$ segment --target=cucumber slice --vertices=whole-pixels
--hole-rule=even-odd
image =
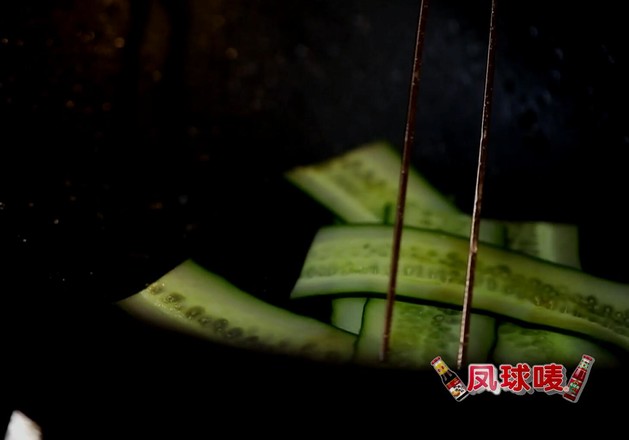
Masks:
[[[332,301],[332,305],[331,324],[336,327],[349,332],[358,336],[362,326],[364,307],[368,298],[339,298]]]
[[[479,244],[476,271],[473,308],[522,321],[579,333],[629,349],[629,285],[598,278],[583,272],[484,244]],[[291,294],[292,298],[329,294],[340,296],[355,292],[369,292],[373,295],[384,296],[387,290],[390,266],[390,255],[393,232],[390,226],[363,225],[359,226],[331,226],[322,228],[317,234],[307,255],[300,275]],[[462,305],[468,248],[468,241],[455,236],[412,228],[405,228],[402,241],[396,294],[403,298],[457,305]]]
[[[461,311],[450,308],[400,302],[395,303],[392,316],[389,350],[386,362],[381,362],[379,358],[384,328],[386,301],[381,299],[369,299],[365,307],[363,323],[357,344],[355,361],[359,364],[414,369],[431,369],[430,361],[439,355],[448,363],[455,363],[457,358],[459,342]],[[487,362],[495,337],[495,321],[493,317],[472,313],[470,321],[470,331],[468,351],[469,362]]]
[[[535,328],[525,327],[508,322],[498,324],[498,342],[493,356],[496,362],[504,363],[525,362],[540,364],[554,362],[572,362],[584,353],[596,353],[595,359],[602,359],[599,365],[616,366],[619,362],[612,353],[599,347],[591,341],[571,335]],[[578,242],[578,229],[577,225],[549,222],[504,222],[507,236],[506,247],[544,260],[580,269]]]
[[[116,303],[132,315],[155,325],[231,346],[301,357],[327,362],[346,362],[351,360],[356,337],[317,320],[296,314],[284,309],[276,307],[242,291],[222,278],[206,270],[191,260],[187,260],[138,293]]]
[[[578,230],[577,225],[551,222],[503,222],[506,229],[506,248],[517,251],[549,261],[574,267],[580,269]]]
[[[383,223],[389,206],[396,206],[400,178],[401,158],[398,152],[388,143],[383,141],[365,144],[344,154],[318,164],[295,167],[284,174],[287,179],[348,223]],[[423,209],[438,212],[457,214],[459,210],[419,173],[412,169],[408,173],[408,189],[406,203],[406,210]]]
[[[387,143],[375,143],[358,148],[342,157],[333,159],[315,166],[295,168],[288,175],[292,181],[346,221],[367,222],[378,222],[379,203],[364,202],[371,199],[366,193],[374,188],[367,183],[375,181],[388,182],[389,192],[379,200],[390,199],[384,206],[384,223],[393,225],[395,221],[396,188],[398,184],[401,158]],[[578,231],[576,225],[544,222],[504,222],[482,219],[479,241],[500,246],[553,262],[579,268]],[[470,237],[471,217],[454,209],[442,210],[440,203],[434,204],[434,200],[447,200],[423,180],[421,185],[410,178],[408,195],[429,195],[425,200],[419,197],[407,203],[404,218],[405,225],[446,232],[464,237]],[[357,334],[362,324],[364,299],[352,298],[332,300],[333,311],[332,324]],[[509,344],[513,345],[513,352],[518,353],[518,334],[529,335],[532,330],[523,328],[521,332],[509,331],[510,337],[501,341],[501,350],[509,352]],[[558,345],[565,339],[565,345],[576,346],[578,338],[556,332],[552,337],[534,339],[539,340],[551,339]],[[342,169],[344,160],[357,162],[341,176],[336,174]],[[540,346],[539,359],[543,358],[547,352],[545,346]],[[535,348],[526,337],[522,342],[531,350]],[[509,329],[516,328],[516,324],[508,323]],[[354,189],[343,193],[341,188]],[[416,171],[412,169],[412,175],[420,176]],[[364,166],[365,174],[360,169],[360,165]],[[365,192],[356,190],[365,187]],[[373,200],[378,197],[374,191]],[[364,209],[370,212],[365,215]],[[335,180],[338,185],[332,185]]]
[[[327,208],[339,218],[348,223],[377,223],[394,224],[396,216],[395,208],[397,203],[401,164],[401,157],[391,144],[384,142],[375,142],[358,147],[345,154],[318,164],[296,167],[286,173],[287,179]],[[437,190],[415,169],[411,167],[408,176],[408,188],[405,205],[404,224],[415,227],[439,230],[461,236],[469,237],[471,226],[471,216],[460,212],[456,206]],[[504,222],[483,220],[480,230],[480,240],[502,246],[506,237]]]
[[[553,362],[570,365],[577,361],[584,353],[593,356],[596,360],[597,365],[608,368],[614,368],[620,365],[618,358],[608,350],[591,341],[571,335],[554,332],[543,329],[526,327],[507,322],[503,322],[498,327],[497,343],[492,355],[494,363],[513,364],[521,362],[531,364],[545,364]]]
[[[401,159],[389,144],[373,144],[356,149],[345,155],[345,159],[363,164],[368,171],[366,175],[361,173],[358,165],[349,168],[357,172],[346,172],[341,176],[335,175],[344,158],[336,158],[313,167],[301,167],[291,171],[289,179],[347,221],[378,221],[379,204],[364,203],[370,198],[360,191],[360,197],[356,197],[356,191],[340,192],[339,187],[353,188],[370,187],[365,182],[377,180],[387,183],[390,189],[385,199],[390,199],[384,206],[384,224],[394,224],[396,195],[393,189],[397,188]],[[546,260],[579,268],[578,243],[578,231],[576,225],[544,222],[504,222],[482,219],[479,241],[501,246]],[[433,205],[437,192],[428,185],[420,186],[411,178],[408,194],[414,195],[430,193],[431,197],[422,200],[418,198],[406,206],[404,221],[406,225],[433,230],[438,230],[469,238],[471,217],[452,208],[441,212],[441,204]],[[332,301],[333,310],[332,324],[357,334],[362,322],[364,300],[353,298],[349,299],[337,299]],[[509,352],[509,344],[513,345],[513,352],[517,354],[520,343],[517,337],[519,332],[509,331],[510,337],[500,341],[501,350]],[[579,338],[557,333],[550,338],[538,338],[534,340],[551,339],[559,345],[564,338],[565,345],[574,346]],[[539,359],[543,358],[547,352],[545,346],[540,346]],[[529,347],[529,352],[535,348],[528,339],[521,342]],[[360,213],[367,206],[378,206],[369,210],[370,214]],[[341,184],[336,187],[329,182],[340,180]],[[522,334],[528,335],[530,330],[522,328]],[[509,323],[509,328],[513,329],[517,324]],[[420,175],[413,169],[413,175]],[[435,199],[447,199],[442,196]]]
[[[418,208],[415,206],[411,206],[405,211],[404,218],[404,224],[413,227],[437,231],[441,231],[466,238],[470,238],[472,220],[471,216],[462,213],[458,214],[445,214]],[[506,230],[503,222],[489,219],[482,219],[479,231],[479,241],[499,246],[503,246],[506,241]],[[395,225],[395,210],[390,209],[384,224]]]

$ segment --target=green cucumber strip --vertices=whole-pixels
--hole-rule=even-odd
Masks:
[[[596,359],[597,365],[609,368],[621,365],[617,357],[608,350],[591,341],[575,336],[537,328],[530,328],[505,321],[498,326],[497,343],[492,353],[493,362],[500,364],[515,364],[521,361],[530,365],[539,364],[545,364],[553,362],[572,365],[584,354],[589,354]]]
[[[473,304],[473,309],[547,327],[579,333],[629,349],[629,285],[606,280],[568,267],[558,265],[481,243],[478,248]],[[292,299],[318,295],[348,296],[356,292],[366,292],[382,297],[387,293],[393,232],[390,226],[372,225],[323,227],[316,235],[306,257],[301,274],[291,293]],[[446,234],[406,227],[402,239],[396,295],[403,298],[462,306],[469,241]]]
[[[346,153],[320,163],[296,167],[286,172],[285,177],[294,184],[348,223],[382,223],[385,217],[387,206],[395,206],[397,202],[400,177],[401,161],[400,154],[388,143],[383,141],[365,144]],[[419,208],[439,212],[456,214],[459,210],[415,170],[411,169],[408,174],[408,189],[405,207],[409,210]]]
[[[401,165],[401,158],[397,151],[387,142],[374,142],[359,147],[342,155],[317,164],[296,167],[286,172],[286,177],[290,182],[312,197],[346,223],[380,223],[393,224],[395,221]],[[408,174],[408,187],[405,204],[404,225],[440,230],[469,238],[471,226],[471,216],[460,212],[456,206],[430,184],[416,169],[411,167]],[[479,240],[501,246],[505,240],[505,232],[503,222],[482,220]]]
[[[276,307],[242,291],[224,279],[208,271],[191,260],[187,260],[176,267],[147,288],[117,303],[123,309],[135,317],[157,326],[181,332],[215,342],[236,347],[301,357],[328,362],[347,362],[352,358],[356,337],[317,320],[296,314],[284,309]]]
[[[596,359],[601,358],[599,365],[611,366],[618,363],[612,353],[599,347],[591,341],[574,336],[542,329],[525,327],[508,322],[498,324],[498,340],[494,355],[497,363],[512,363],[518,361],[533,363],[566,362],[573,361],[583,353],[597,353]],[[507,248],[552,262],[580,269],[577,225],[548,222],[504,222],[507,237],[506,244]]]
[[[506,248],[517,251],[549,261],[573,267],[580,268],[578,230],[577,225],[551,222],[503,222],[506,229]]]
[[[501,222],[483,219],[481,223],[479,241],[499,245],[550,261],[579,268],[578,247],[578,232],[575,225],[543,222]],[[303,190],[316,196],[319,201],[338,214],[339,208],[347,221],[378,221],[377,215],[378,209],[371,211],[372,217],[356,214],[362,210],[360,199],[338,191],[323,178],[317,186],[316,174],[308,173],[308,166],[292,170],[293,183],[300,183]],[[427,229],[442,231],[469,238],[472,217],[449,209],[447,214],[426,209],[432,199],[427,202],[418,200],[417,203],[407,203],[404,220],[406,225]],[[378,163],[378,167],[372,168],[378,176],[389,182],[390,188],[398,184],[401,159],[389,145],[383,143],[376,147],[372,144],[358,149],[347,155],[352,160],[361,155],[361,163]],[[332,300],[333,309],[332,324],[355,333],[360,329],[363,313],[363,300],[358,298],[346,299]],[[395,195],[392,190],[389,195],[391,201],[385,205],[384,224],[395,224]],[[346,187],[358,188],[364,175],[357,173],[346,173],[341,178]],[[319,171],[328,172],[340,163],[338,158],[319,165]],[[576,338],[557,333],[553,340],[567,337],[566,343],[574,344]],[[410,194],[421,194],[423,189],[414,187],[411,183]],[[503,348],[508,341],[518,345],[517,338],[512,337],[502,343]],[[383,155],[388,158],[381,160]],[[377,179],[370,175],[371,180]]]
[[[332,305],[331,324],[336,327],[349,332],[353,334],[358,335],[362,326],[363,312],[367,298],[340,298],[332,300]]]
[[[415,369],[429,369],[431,360],[440,355],[448,363],[455,365],[458,353],[461,317],[461,310],[398,301],[394,305],[387,360],[383,363],[379,358],[382,342],[386,301],[382,299],[369,299],[365,307],[363,323],[356,347],[355,362],[364,365],[379,365],[389,367]],[[495,335],[495,319],[489,316],[472,313],[470,320],[470,330],[468,352],[468,361],[473,362],[488,362]]]
[[[419,228],[445,232],[467,238],[470,236],[472,220],[471,216],[462,213],[456,214],[447,214],[431,211],[414,206],[410,206],[405,210],[404,219],[404,224],[408,226]],[[505,225],[499,221],[488,219],[482,219],[480,224],[479,235],[479,241],[500,246],[504,245],[506,241],[506,236]],[[395,225],[396,214],[394,209],[389,209],[384,223],[390,225]]]
[[[347,330],[355,334],[359,333],[363,317],[363,312],[364,298],[340,298],[332,300],[332,312],[331,323],[337,327]],[[448,231],[460,236],[469,236],[471,225],[471,217],[462,214],[458,215],[443,215],[421,210],[413,210],[410,215],[421,213],[422,222],[415,222],[420,217],[411,217],[413,224],[421,224],[425,229]],[[480,233],[481,240],[498,245],[504,244],[504,227],[499,222],[483,220],[481,224]]]

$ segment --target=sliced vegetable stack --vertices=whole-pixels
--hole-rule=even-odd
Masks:
[[[285,173],[288,180],[338,217],[335,225],[324,225],[315,236],[290,296],[293,301],[332,301],[329,324],[267,304],[243,292],[190,261],[181,265],[152,286],[120,303],[127,311],[151,322],[184,331],[222,343],[324,360],[394,368],[428,369],[434,356],[442,356],[448,364],[456,361],[471,220],[414,169],[410,170],[389,357],[385,365],[378,358],[384,320],[384,300],[388,282],[394,217],[401,160],[396,150],[386,142],[373,142],[321,163],[297,167]],[[629,351],[629,286],[589,275],[579,269],[578,230],[575,225],[545,222],[482,220],[471,325],[469,360],[473,362],[518,363],[572,362],[584,352],[595,356],[599,365],[617,366],[616,353]]]

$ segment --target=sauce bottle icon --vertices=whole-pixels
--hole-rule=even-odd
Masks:
[[[431,364],[440,376],[442,382],[456,401],[461,401],[467,397],[469,393],[465,384],[455,372],[450,369],[440,356],[438,356],[431,361]]]
[[[572,374],[567,385],[564,389],[563,398],[574,403],[577,402],[586,383],[590,373],[592,364],[594,363],[595,359],[591,356],[584,354],[581,359],[578,365]]]

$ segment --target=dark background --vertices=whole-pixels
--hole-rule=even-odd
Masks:
[[[189,1],[62,0],[45,2],[4,2],[0,8],[0,217],[3,270],[2,305],[5,414],[18,407],[40,422],[51,439],[105,433],[116,439],[131,431],[162,433],[169,429],[204,433],[223,426],[273,432],[287,430],[290,421],[327,428],[333,420],[383,424],[388,416],[411,423],[432,407],[455,409],[435,376],[319,366],[294,360],[247,354],[147,328],[121,314],[110,302],[130,295],[190,255],[244,289],[278,305],[289,306],[288,295],[315,230],[333,218],[282,179],[283,170],[326,158],[377,138],[402,146],[418,1]],[[605,1],[589,7],[529,0],[498,2],[498,48],[484,215],[496,218],[571,222],[579,225],[582,263],[593,274],[629,282],[625,212],[629,132],[627,128],[627,34],[617,2]],[[431,1],[420,91],[414,165],[463,210],[471,213],[481,111],[490,2]],[[610,398],[604,375],[594,376],[581,401],[573,407],[552,396],[476,396],[465,401],[467,412],[481,409],[593,411]],[[231,416],[251,423],[231,424]]]

